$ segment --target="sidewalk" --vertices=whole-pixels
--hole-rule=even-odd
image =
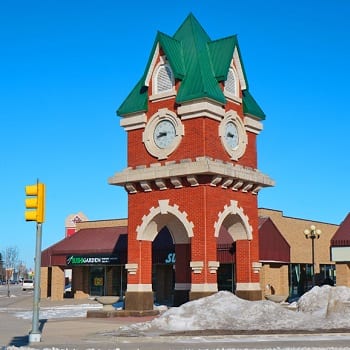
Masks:
[[[41,341],[29,344],[29,334],[32,328],[32,319],[27,319],[19,318],[14,315],[15,311],[32,310],[32,295],[27,297],[19,299],[13,298],[1,298],[0,327],[0,347],[28,347],[40,349],[49,348],[68,349],[112,349],[117,347],[117,338],[114,333],[120,326],[140,322],[146,322],[154,317],[125,317],[103,318],[88,318],[84,317],[64,318],[56,318],[45,320],[40,320]],[[62,301],[53,301],[45,299],[40,301],[40,308],[51,308],[56,309],[68,305],[76,305],[91,304],[92,306],[97,303],[92,300],[84,300],[66,299]]]

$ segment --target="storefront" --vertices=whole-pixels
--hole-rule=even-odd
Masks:
[[[42,256],[42,297],[50,297],[55,300],[65,297],[84,298],[105,295],[118,295],[124,298],[127,288],[128,272],[126,268],[127,260],[127,220],[109,220],[105,221],[87,221],[78,223],[75,231],[61,241],[43,251]],[[315,282],[319,285],[330,279],[333,283],[348,283],[346,279],[336,274],[335,263],[330,260],[329,251],[330,241],[338,227],[337,225],[306,221],[302,219],[285,217],[282,212],[268,209],[261,209],[259,223],[259,265],[255,266],[256,272],[260,274],[260,283],[263,297],[268,294],[281,294],[294,298],[301,295],[312,287],[311,249],[302,234],[304,228],[312,223],[322,228],[322,236],[318,242],[315,251]],[[189,264],[190,260],[190,244],[175,244],[169,229],[165,225],[159,232],[152,243],[152,292],[156,303],[169,305],[178,305],[181,301],[176,300],[175,285],[180,276],[183,281],[189,281],[191,272]],[[217,280],[218,290],[236,291],[237,258],[236,244],[225,228],[221,228],[216,247],[219,264],[217,271]],[[188,300],[189,283],[183,283],[183,302]],[[337,262],[337,270],[348,266],[350,264]]]
[[[127,228],[125,225],[125,220],[107,220],[109,221],[90,222],[88,221],[79,223],[74,234],[70,233],[66,238],[43,251],[42,256],[42,275],[41,288],[43,297],[50,297],[54,300],[59,300],[65,297],[84,298],[105,295],[118,295],[122,297],[126,289],[127,280],[125,267],[127,256]]]

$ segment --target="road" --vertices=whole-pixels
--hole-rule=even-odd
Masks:
[[[0,349],[6,349],[6,346],[18,347],[23,346],[38,349],[87,349],[152,350],[156,349],[189,350],[201,350],[258,349],[296,349],[304,348],[333,349],[337,348],[350,349],[350,333],[334,334],[319,334],[305,335],[301,334],[287,335],[283,334],[271,335],[232,335],[210,336],[205,335],[195,336],[169,336],[151,335],[139,337],[132,337],[118,336],[117,329],[124,325],[139,322],[145,320],[126,318],[102,319],[94,319],[83,317],[49,319],[42,323],[42,342],[28,344],[28,335],[31,329],[31,320],[18,317],[18,312],[31,310],[32,305],[33,291],[22,291],[19,285],[10,285],[11,296],[7,297],[7,286],[0,286]],[[52,305],[52,309],[59,308],[68,303],[78,303],[72,299],[68,299],[62,302],[54,302],[46,300],[40,302],[46,307]]]

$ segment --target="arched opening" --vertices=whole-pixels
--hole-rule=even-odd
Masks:
[[[172,306],[174,301],[175,277],[175,261],[176,263],[175,246],[172,237],[167,227],[165,226],[160,231],[152,243],[152,291],[153,289],[155,303],[165,305]]]
[[[218,290],[224,290],[229,291],[234,293],[236,289],[236,243],[228,232],[226,228],[222,226],[220,230],[219,235],[217,242],[217,255],[220,265],[217,272],[217,276]]]
[[[180,212],[178,206],[170,206],[168,200],[159,200],[159,207],[151,208],[149,214],[143,218],[143,222],[137,229],[137,239],[152,242],[152,290],[154,294],[155,302],[162,304],[178,306],[188,301],[191,284],[191,275],[190,262],[191,258],[190,239],[193,235],[193,223],[188,221],[186,212]]]
[[[241,207],[239,207],[237,201],[231,201],[230,204],[225,206],[223,211],[218,216],[218,220],[215,225],[215,235],[217,238],[217,256],[220,264],[217,275],[218,290],[228,290],[235,293],[237,288],[237,282],[242,278],[238,274],[240,268],[239,266],[248,262],[244,262],[236,257],[244,250],[249,249],[249,246],[240,244],[244,241],[249,242],[252,238],[252,228],[249,222],[249,218],[245,214]],[[242,255],[249,255],[249,251],[244,254]]]

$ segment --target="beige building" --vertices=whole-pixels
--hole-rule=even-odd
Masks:
[[[313,283],[320,285],[320,284],[337,282],[335,262],[331,261],[330,252],[331,239],[339,227],[338,225],[292,217],[284,216],[282,211],[260,208],[259,213],[260,218],[266,217],[270,218],[282,237],[288,244],[290,248],[290,261],[262,261],[262,267],[260,277],[262,291],[266,294],[289,295],[291,298],[299,296],[312,287]],[[306,239],[304,232],[305,229],[310,229],[311,224],[322,231],[318,239]],[[314,251],[315,281],[313,282],[312,273],[312,245],[314,242]]]

